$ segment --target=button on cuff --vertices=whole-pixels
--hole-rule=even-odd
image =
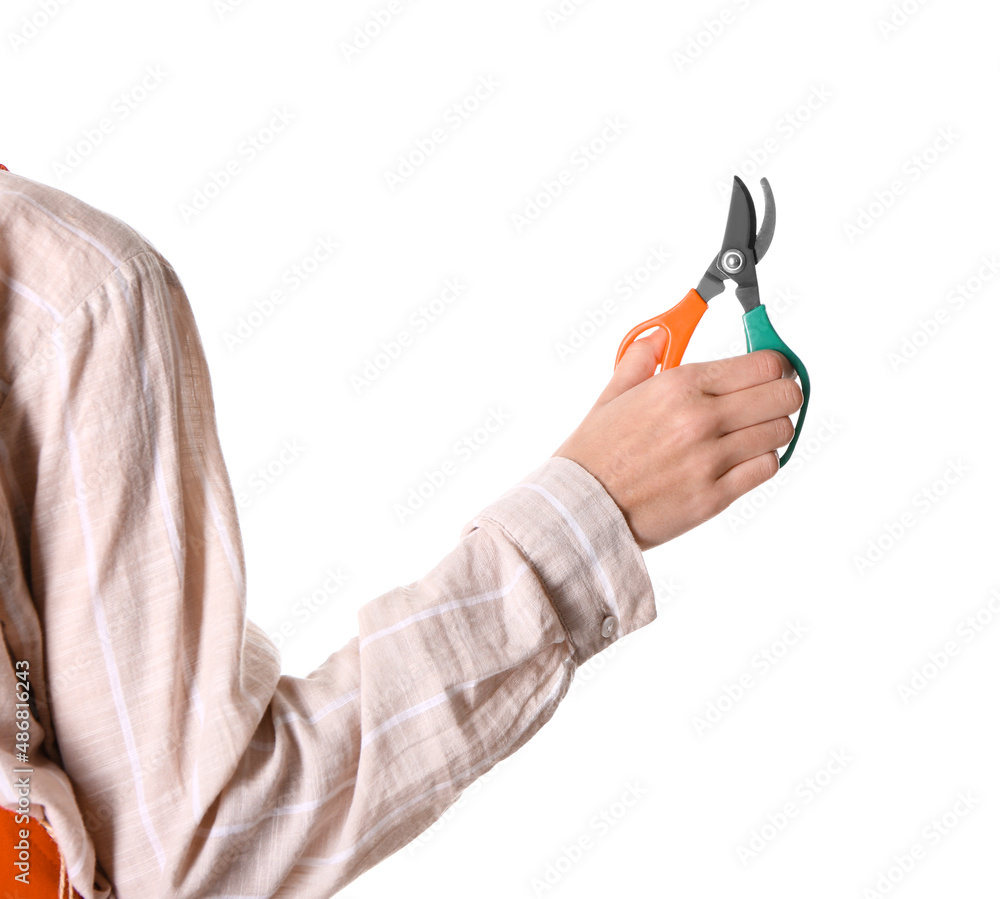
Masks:
[[[612,616],[607,616],[602,623],[601,632],[603,637],[608,638],[612,637],[616,632],[618,628],[618,621],[616,617]]]

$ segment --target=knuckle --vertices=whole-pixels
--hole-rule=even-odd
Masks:
[[[725,360],[715,360],[690,366],[689,367],[690,382],[692,387],[703,393],[710,393],[715,382],[724,374],[725,366]]]
[[[782,378],[782,365],[777,355],[774,351],[766,350],[754,354],[756,362],[758,376],[766,380],[776,380]]]
[[[684,364],[670,369],[671,375],[678,383],[690,389],[696,387],[702,382],[703,372],[703,366],[697,362],[692,364]]]
[[[776,383],[782,408],[790,413],[800,408],[803,398],[801,389],[795,381],[790,379],[782,379]]]
[[[700,443],[704,435],[703,419],[691,412],[685,412],[674,417],[673,426],[674,435],[681,445],[690,445]]]
[[[739,495],[743,495],[758,487],[776,474],[778,470],[778,459],[776,453],[772,451],[756,457],[751,464],[746,466],[745,477],[739,488]]]
[[[777,446],[783,446],[791,440],[794,434],[794,427],[789,417],[783,417],[772,422],[775,433],[774,435],[778,442]]]
[[[708,393],[712,382],[711,375],[707,369],[700,369],[692,374],[689,380],[693,389],[701,393]]]
[[[777,454],[773,452],[770,452],[758,457],[757,473],[759,474],[759,480],[753,485],[754,487],[770,479],[776,475],[779,469],[779,462]]]
[[[660,373],[665,377],[663,384],[669,383],[670,389],[662,391],[664,402],[681,402],[685,408],[690,407],[700,399],[703,393],[699,371],[699,367],[695,365],[686,365],[675,368],[668,369]]]

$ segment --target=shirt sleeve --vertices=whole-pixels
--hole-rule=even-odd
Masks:
[[[524,744],[554,713],[581,662],[655,618],[653,591],[643,558],[618,508],[597,480],[568,458],[550,458],[463,527],[454,549],[417,581],[371,600],[358,612],[358,634],[305,678],[283,675],[276,645],[246,615],[245,564],[233,493],[218,440],[208,367],[188,301],[170,265],[152,250],[127,260],[54,329],[44,360],[11,387],[19,418],[10,424],[21,449],[34,451],[21,487],[33,498],[30,584],[44,624],[48,697],[60,752],[101,865],[121,898],[207,896],[327,897],[424,831],[478,777]]]

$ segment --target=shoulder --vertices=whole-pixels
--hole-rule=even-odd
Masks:
[[[169,265],[144,236],[123,221],[59,189],[7,171],[0,171],[0,322],[7,350],[2,378],[26,358],[45,337],[100,287],[140,261],[154,261],[169,271]]]
[[[31,275],[38,287],[45,289],[57,306],[72,299],[71,294],[93,288],[125,261],[144,252],[156,252],[151,243],[136,230],[112,214],[98,209],[62,190],[10,172],[0,172],[0,261],[5,272],[15,278],[19,272],[8,270],[20,268],[22,273]]]

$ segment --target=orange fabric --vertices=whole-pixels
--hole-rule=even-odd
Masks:
[[[0,883],[4,892],[0,895],[14,897],[18,899],[83,899],[71,885],[57,845],[43,823],[33,817],[29,817],[26,823],[18,823],[16,813],[6,808],[0,810]],[[23,870],[17,866],[24,852],[27,852],[27,883],[15,879]],[[22,835],[22,831],[28,832],[26,837]]]

